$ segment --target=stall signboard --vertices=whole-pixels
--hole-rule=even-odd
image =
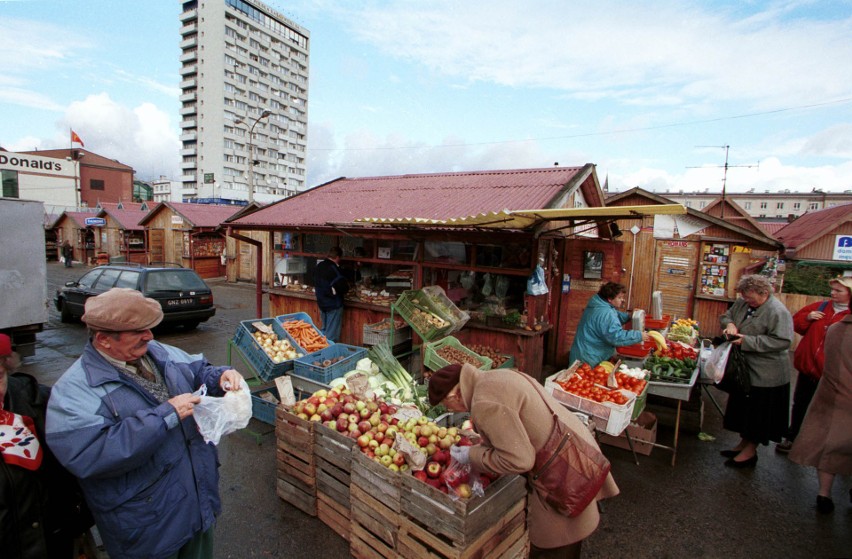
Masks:
[[[836,235],[832,260],[848,261],[852,261],[852,235]]]
[[[96,217],[89,217],[85,219],[85,225],[88,227],[101,227],[105,226],[106,222],[104,218]]]

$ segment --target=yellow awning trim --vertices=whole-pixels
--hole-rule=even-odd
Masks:
[[[536,226],[543,222],[578,220],[599,220],[603,221],[623,218],[656,215],[682,215],[687,213],[686,207],[679,204],[627,206],[525,210],[506,210],[456,218],[442,219],[435,219],[415,217],[405,218],[384,218],[372,217],[358,218],[353,221],[379,224],[448,227],[470,227],[504,229],[525,229]]]

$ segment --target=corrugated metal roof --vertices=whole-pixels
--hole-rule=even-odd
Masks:
[[[506,210],[518,210],[528,208],[549,208],[568,184],[581,176],[591,165],[580,167],[553,167],[549,168],[426,174],[357,178],[341,178],[276,203],[234,221],[238,225],[258,225],[319,226],[331,223],[350,223],[360,218],[379,216],[386,219],[418,217],[428,219],[448,219]]]
[[[169,202],[165,204],[170,207],[182,216],[195,227],[217,227],[227,219],[243,209],[242,206],[228,205],[198,204]]]
[[[128,230],[144,230],[144,227],[138,224],[142,219],[147,216],[149,212],[139,209],[143,206],[140,204],[122,204],[126,209],[118,209],[118,204],[101,204],[102,210],[98,215],[104,218],[107,214],[118,222],[123,229]],[[135,208],[132,207],[128,209],[128,206],[135,206]]]
[[[841,223],[852,219],[852,203],[850,203],[812,212],[807,212],[775,233],[775,237],[783,243],[785,248],[792,249],[800,248],[831,230]]]
[[[86,228],[85,219],[89,217],[95,217],[96,215],[95,211],[91,211],[81,212],[70,212],[68,211],[64,212],[64,215],[71,219],[79,228]]]
[[[639,215],[680,215],[688,213],[686,208],[679,204],[625,206],[582,208],[562,208],[531,210],[522,210],[481,213],[477,215],[446,219],[406,218],[368,218],[356,220],[377,223],[448,227],[475,227],[493,229],[525,229],[548,221],[627,217]]]
[[[783,222],[758,222],[758,224],[769,236],[776,237],[777,232],[789,224],[789,222],[785,221]]]

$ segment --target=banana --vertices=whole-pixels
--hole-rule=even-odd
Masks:
[[[611,373],[612,372],[614,368],[614,364],[612,362],[608,361],[603,361],[598,365],[604,368],[607,372],[607,373]]]
[[[664,351],[667,347],[667,343],[664,337],[657,331],[651,331],[647,332],[656,345],[657,347],[657,351]]]

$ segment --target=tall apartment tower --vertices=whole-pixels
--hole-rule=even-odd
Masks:
[[[257,0],[182,0],[181,27],[181,159],[183,198],[205,202],[244,203],[253,201],[267,204],[306,189],[306,162],[309,54],[309,32]]]

